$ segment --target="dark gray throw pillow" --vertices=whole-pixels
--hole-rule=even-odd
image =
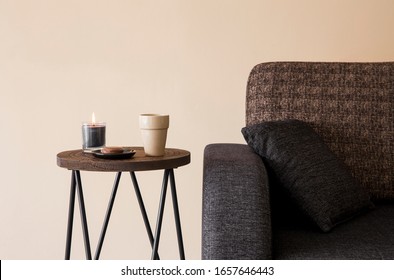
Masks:
[[[283,121],[274,121],[261,123],[243,128],[242,132],[247,142],[264,161],[274,173],[277,181],[299,208],[308,216],[325,232],[330,231],[334,226],[347,220],[373,206],[368,194],[356,181],[352,176],[345,163],[338,159],[323,141],[319,135],[306,123],[298,120],[285,120]]]

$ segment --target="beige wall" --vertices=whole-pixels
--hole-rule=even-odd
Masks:
[[[0,0],[0,173],[0,259],[63,259],[70,178],[70,172],[56,166],[56,152],[81,147],[81,122],[90,118],[90,114],[94,111],[99,119],[107,122],[107,142],[111,145],[141,145],[137,119],[139,113],[150,112],[168,113],[172,116],[167,146],[188,149],[192,154],[192,164],[176,170],[178,191],[187,258],[200,259],[202,160],[204,145],[214,142],[244,142],[240,133],[244,123],[244,102],[246,81],[250,69],[259,62],[283,60],[334,61],[394,61],[393,11],[394,0],[334,0],[327,1],[259,0],[169,0],[165,1],[125,0],[104,1],[90,0],[55,1],[51,0]],[[129,178],[126,173],[122,179],[102,255],[103,259],[149,259],[149,245]],[[108,197],[112,188],[113,174],[85,173],[83,178],[92,246],[95,248]],[[155,221],[161,181],[161,172],[138,173],[150,218]],[[168,202],[165,216],[160,254],[162,258],[177,258],[176,240],[171,209]],[[73,258],[83,258],[79,213],[76,211]]]

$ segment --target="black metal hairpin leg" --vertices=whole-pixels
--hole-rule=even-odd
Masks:
[[[174,171],[173,169],[166,169],[164,173],[156,226],[155,236],[153,236],[151,228],[137,180],[134,172],[130,172],[131,177],[145,225],[152,248],[152,252],[151,259],[159,260],[158,250],[161,232],[162,223],[165,205],[166,196],[168,184],[168,180],[170,179],[170,183],[177,234],[179,251],[181,261],[185,259],[184,247],[183,242],[178,204],[176,190]],[[82,226],[85,248],[86,259],[91,260],[92,258],[84,200],[80,172],[79,170],[72,170],[69,207],[67,231],[66,242],[65,259],[69,261],[71,252],[72,235],[75,204],[75,196],[77,195],[79,199],[79,204]],[[109,222],[122,172],[118,172],[114,184],[100,236],[95,255],[95,259],[99,259],[106,232]]]
[[[154,245],[154,240],[150,224],[144,204],[140,190],[137,179],[135,174],[136,173],[132,171],[130,174],[134,188],[139,205],[146,229],[149,239],[152,249]],[[159,260],[160,258],[158,254],[158,252],[156,252],[156,254],[155,259]]]
[[[74,211],[75,203],[76,183],[75,174],[73,170],[72,172],[71,182],[70,195],[69,207],[68,220],[67,230],[66,245],[65,256],[65,260],[70,260],[71,247],[72,237],[73,225]]]
[[[151,259],[154,260],[156,256],[159,244],[161,231],[162,221],[164,210],[168,180],[170,170],[166,169],[164,173],[163,180],[162,188],[159,207],[156,225],[156,230],[154,239],[154,243],[152,252]]]
[[[172,197],[173,207],[175,219],[177,234],[178,243],[180,258],[181,260],[185,260],[185,256],[184,249],[182,234],[181,227],[179,211],[177,196],[175,182],[174,171],[175,170],[171,169],[169,174],[170,178],[170,184]]]
[[[83,195],[81,179],[79,170],[74,170],[76,178],[79,201],[79,205],[82,224],[83,234],[84,238],[85,248],[86,259],[90,260],[92,259],[91,252],[89,237],[87,221]]]
[[[109,221],[114,203],[122,172],[118,172],[116,177],[115,180],[112,192],[108,206],[104,222],[102,228],[98,244],[96,250],[95,256],[95,260],[98,260],[100,255],[105,236]]]

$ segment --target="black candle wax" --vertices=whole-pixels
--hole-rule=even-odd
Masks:
[[[105,142],[106,128],[105,124],[83,124],[82,128],[83,142],[83,149],[88,149],[97,148],[105,146]]]

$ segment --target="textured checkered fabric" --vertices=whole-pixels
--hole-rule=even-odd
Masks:
[[[303,260],[312,259],[326,259],[330,260],[335,259],[343,260],[348,259],[361,259],[372,260],[381,259],[394,260],[394,220],[394,204],[382,204],[377,206],[375,210],[351,220],[335,228],[328,234],[323,234],[315,228],[306,224],[294,223],[291,229],[279,226],[274,228],[274,234],[273,242],[274,244],[273,259],[299,259]]]
[[[249,146],[238,144],[211,144],[206,147],[204,153],[204,167],[202,233],[202,259],[268,259],[272,258],[271,214],[270,209],[268,179],[262,160]]]
[[[247,89],[246,106],[246,124],[251,125],[264,121],[286,119],[298,119],[308,122],[322,137],[331,150],[349,166],[353,174],[370,193],[373,200],[394,200],[394,62],[382,63],[325,63],[303,62],[277,62],[260,64],[254,67],[249,77]]]

